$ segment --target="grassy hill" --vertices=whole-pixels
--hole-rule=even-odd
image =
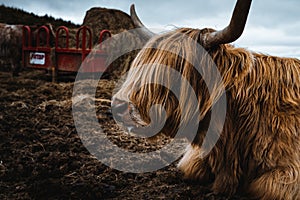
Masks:
[[[0,5],[0,23],[13,24],[34,25],[43,25],[47,23],[50,23],[56,27],[63,25],[68,27],[70,28],[74,28],[80,26],[75,24],[70,21],[65,21],[62,19],[55,19],[54,17],[46,15],[44,16],[39,16],[31,12],[31,13],[25,11],[21,9],[15,8],[7,7],[3,5]]]

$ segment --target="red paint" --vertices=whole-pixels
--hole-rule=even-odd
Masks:
[[[64,26],[58,28],[55,34],[55,46],[50,48],[50,32],[47,26],[43,26],[39,28],[35,39],[29,26],[23,26],[23,64],[25,67],[38,68],[50,69],[54,68],[58,71],[77,72],[81,66],[80,72],[104,72],[107,55],[105,51],[99,50],[92,50],[92,32],[90,28],[83,26],[78,29],[76,33],[76,48],[69,48],[69,29]],[[29,64],[30,52],[38,52],[45,53],[45,65]],[[100,31],[99,40],[99,44],[101,44],[103,40],[104,36],[111,37],[111,33],[107,30]],[[42,39],[46,39],[46,44],[42,45],[40,41],[42,31],[46,33],[46,37]],[[59,38],[65,35],[65,44],[60,44]],[[37,41],[37,43],[33,48],[32,41]],[[91,52],[93,56],[87,57]],[[37,58],[40,56],[34,55],[38,57],[35,59],[44,59],[42,58]],[[83,61],[85,61],[83,65],[82,66]]]
[[[46,69],[50,70],[54,65],[52,61],[52,54],[50,44],[50,32],[47,26],[43,26],[39,27],[35,33],[34,35],[29,26],[23,26],[23,30],[22,49],[22,59],[23,67],[35,68]],[[30,54],[33,53],[37,53],[37,52],[46,54],[45,55],[45,64],[42,65],[38,64],[31,64],[30,61]],[[47,35],[45,35],[41,33],[45,33]],[[33,41],[35,41],[35,44],[33,44]],[[45,44],[41,43],[45,41]]]

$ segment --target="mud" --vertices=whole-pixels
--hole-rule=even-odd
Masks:
[[[103,164],[92,155],[83,144],[76,130],[72,113],[72,95],[74,83],[74,79],[69,77],[59,78],[58,83],[52,83],[51,78],[42,71],[36,70],[27,70],[20,73],[19,77],[12,78],[10,74],[5,72],[0,72],[0,195],[0,199],[207,199],[248,199],[238,197],[230,198],[213,194],[207,187],[194,182],[183,180],[181,174],[176,168],[176,162],[167,167],[154,172],[137,174],[131,173],[125,173],[111,168]],[[156,141],[144,139],[137,139],[127,135],[115,124],[110,112],[110,102],[112,91],[115,86],[115,80],[102,79],[99,84],[95,101],[96,105],[97,118],[108,138],[120,147],[130,149],[135,151],[152,148],[159,148],[169,141],[167,137],[159,136]],[[128,165],[133,164],[128,159]]]

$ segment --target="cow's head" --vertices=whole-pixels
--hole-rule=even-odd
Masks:
[[[131,15],[135,25],[139,30],[139,34],[145,39],[149,40],[145,46],[139,53],[133,62],[126,79],[117,93],[113,96],[112,108],[115,119],[120,122],[126,127],[133,132],[144,132],[148,130],[144,127],[149,127],[155,130],[158,128],[169,135],[174,136],[180,123],[184,126],[192,118],[197,118],[202,130],[207,129],[208,122],[210,118],[210,110],[212,105],[220,96],[220,83],[212,83],[213,91],[209,90],[207,84],[208,77],[213,77],[215,72],[211,68],[217,61],[221,66],[225,59],[221,49],[231,45],[225,45],[238,39],[243,32],[251,4],[251,0],[238,0],[233,13],[229,26],[219,31],[207,28],[203,29],[199,29],[181,28],[161,35],[157,35],[148,30],[142,23],[135,13],[134,6],[131,7]],[[233,70],[231,75],[234,76],[240,72]],[[197,100],[195,108],[195,102],[192,97],[195,94]],[[185,78],[181,79],[175,73],[177,72]],[[225,79],[225,87],[228,86]],[[205,81],[203,75],[207,76]],[[199,113],[195,112],[198,108]],[[183,112],[182,106],[185,107]]]

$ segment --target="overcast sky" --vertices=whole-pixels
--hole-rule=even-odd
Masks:
[[[136,10],[139,16],[145,25],[155,30],[166,29],[171,29],[175,27],[187,27],[202,28],[209,27],[217,29],[221,29],[228,24],[235,4],[237,0],[191,0],[187,1],[181,0],[164,1],[160,0],[153,0],[149,1],[143,0],[69,0],[53,0],[49,1],[35,0],[0,0],[0,4],[20,8],[39,15],[43,15],[47,14],[57,18],[62,18],[66,20],[70,20],[78,24],[82,23],[86,11],[93,7],[103,7],[119,9],[129,14],[129,7],[133,2],[136,6]],[[251,9],[246,28],[242,37],[234,43],[236,46],[245,47],[249,49],[273,55],[295,57],[300,58],[300,0],[253,0]]]

